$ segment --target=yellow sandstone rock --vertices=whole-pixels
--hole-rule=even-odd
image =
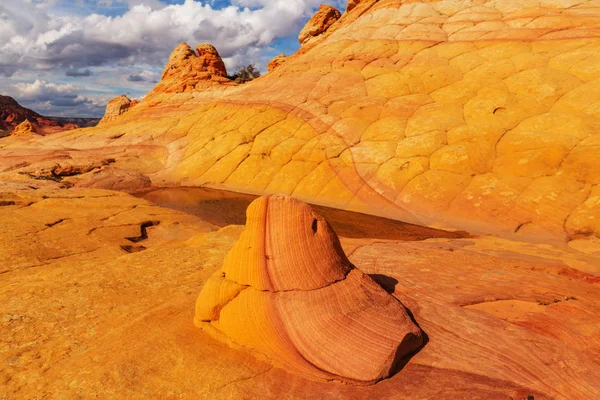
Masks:
[[[318,11],[307,23],[300,33],[298,37],[300,44],[305,44],[312,38],[323,34],[333,24],[340,18],[341,14],[337,9],[327,5],[321,5]]]
[[[224,78],[217,51],[202,45],[198,55],[185,43],[175,48],[159,84],[139,105],[119,118],[118,123],[56,135],[31,144],[35,149],[52,148],[89,149],[112,154],[122,146],[135,146],[136,153],[121,161],[160,185],[204,185],[257,194],[285,193],[306,201],[435,226],[535,239],[542,230],[558,242],[569,241],[572,234],[560,217],[575,218],[586,227],[584,235],[600,237],[589,195],[600,182],[600,165],[596,156],[600,126],[600,74],[597,57],[600,46],[600,7],[595,1],[557,2],[483,1],[479,2],[379,0],[349,1],[346,13],[338,17],[332,10],[317,13],[319,23],[309,24],[302,49],[286,58],[284,68],[241,86]],[[544,210],[560,210],[556,217],[544,219]],[[531,200],[533,187],[548,195]],[[557,181],[564,185],[566,193],[554,195]]]
[[[136,100],[132,101],[124,94],[113,99],[108,103],[105,114],[99,123],[102,124],[113,121],[120,117],[123,114],[127,112],[137,105],[140,102]]]
[[[286,61],[287,57],[286,55],[282,53],[275,57],[269,62],[268,67],[268,71],[271,72],[273,71]]]
[[[30,121],[26,119],[23,122],[16,126],[12,133],[12,136],[28,136],[33,134],[37,134],[36,128],[33,125]]]

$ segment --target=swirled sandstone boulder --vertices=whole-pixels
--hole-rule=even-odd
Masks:
[[[25,136],[33,134],[37,134],[37,131],[33,124],[28,120],[27,119],[23,121],[23,122],[16,126],[12,133],[12,136]]]
[[[105,114],[99,124],[102,124],[113,121],[120,117],[123,114],[127,112],[140,102],[136,100],[133,101],[124,94],[113,99],[108,103]]]
[[[311,39],[322,34],[328,30],[330,26],[334,24],[341,16],[341,13],[336,8],[326,5],[321,5],[317,12],[307,23],[300,33],[298,38],[301,45],[307,43]]]
[[[271,72],[273,71],[286,61],[287,57],[286,55],[282,53],[273,58],[268,64],[268,71]]]
[[[403,305],[350,263],[343,251],[337,236],[325,220],[304,203],[286,196],[269,196],[257,199],[248,207],[246,229],[225,260],[222,269],[207,281],[197,301],[195,322],[199,327],[208,324],[222,333],[235,343],[264,356],[276,365],[316,380],[336,379],[356,384],[372,384],[391,375],[398,361],[417,350],[423,344],[422,332],[412,321]]]

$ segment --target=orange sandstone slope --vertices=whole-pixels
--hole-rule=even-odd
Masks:
[[[581,241],[600,237],[600,56],[600,3],[590,0],[556,1],[436,1],[354,0],[350,11],[305,45],[270,74],[239,87],[222,77],[188,65],[178,74],[166,74],[162,82],[137,107],[116,120],[93,129],[81,130],[41,140],[53,146],[118,153],[123,148],[138,152],[138,172],[148,174],[155,185],[205,185],[252,193],[285,193],[305,201],[391,217],[417,223],[542,240]],[[198,56],[180,48],[188,57],[171,57],[170,62],[192,63]]]

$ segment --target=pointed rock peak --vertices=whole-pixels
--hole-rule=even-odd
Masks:
[[[286,61],[287,57],[286,55],[282,53],[271,60],[268,65],[268,71],[271,72],[277,68]]]
[[[186,42],[181,42],[172,52],[169,58],[169,60],[164,70],[163,69],[162,79],[165,79],[171,76],[176,75],[183,66],[189,63],[189,60],[197,57],[196,53],[192,49]]]
[[[120,116],[128,111],[140,102],[138,101],[133,101],[128,98],[125,94],[123,94],[113,99],[108,103],[105,114],[99,124],[107,123],[116,119]]]
[[[185,42],[177,46],[171,55],[162,75],[162,79],[154,89],[150,92],[146,98],[150,98],[157,95],[167,93],[181,93],[202,90],[210,90],[222,86],[230,86],[237,85],[227,77],[227,73],[225,65],[223,61],[215,47],[209,44],[200,44],[197,48],[197,53]]]
[[[207,43],[202,43],[197,48],[198,57],[201,63],[201,66],[208,72],[215,75],[224,77],[227,76],[227,71],[224,63],[216,48],[212,45]]]
[[[26,119],[14,128],[12,135],[15,136],[21,136],[31,134],[37,134],[37,131],[34,125],[27,119]]]
[[[196,303],[195,324],[210,331],[221,332],[216,336],[247,348],[269,359],[273,364],[315,380],[339,380],[354,384],[372,384],[393,374],[398,361],[419,349],[423,342],[423,333],[413,322],[402,304],[349,262],[335,233],[325,220],[306,204],[286,196],[266,196],[256,200],[248,207],[246,229],[224,261],[223,267],[206,282]]]
[[[300,33],[298,38],[301,45],[305,44],[313,38],[322,34],[328,30],[330,26],[334,24],[341,16],[341,13],[336,8],[326,5],[321,5],[317,12],[307,23]]]

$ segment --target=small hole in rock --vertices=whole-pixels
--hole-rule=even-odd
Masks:
[[[314,219],[312,223],[312,229],[314,233],[317,233],[318,227],[318,223],[317,219]]]

